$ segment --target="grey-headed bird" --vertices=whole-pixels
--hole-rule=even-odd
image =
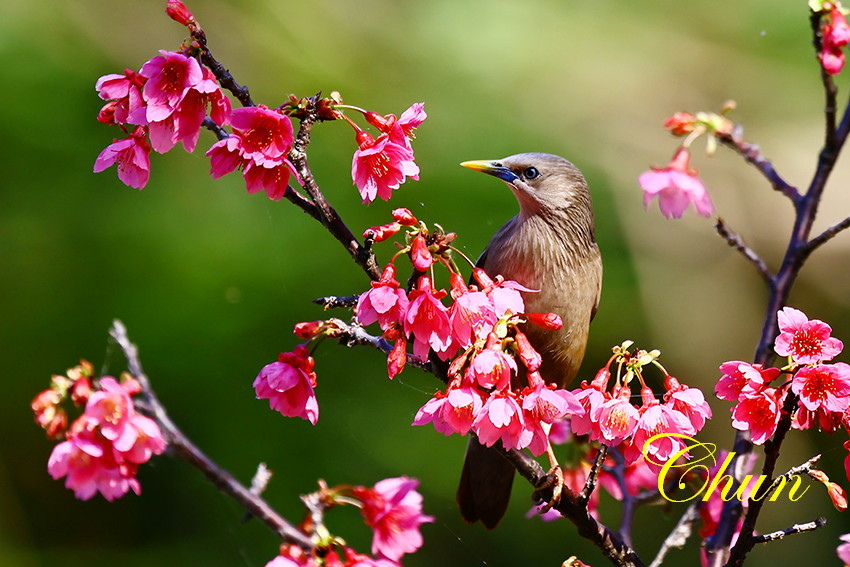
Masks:
[[[602,280],[601,256],[595,239],[593,214],[588,186],[582,173],[570,162],[558,156],[541,153],[524,153],[493,161],[467,161],[462,166],[498,177],[506,183],[518,201],[520,212],[497,231],[476,264],[492,277],[500,275],[539,292],[523,294],[527,312],[557,313],[564,322],[559,331],[550,331],[528,324],[523,329],[532,345],[542,356],[541,375],[546,382],[565,387],[574,379],[584,356],[590,323],[598,306]],[[480,520],[487,528],[494,528],[502,518],[508,506],[515,468],[500,454],[470,438],[457,495],[457,499],[463,518],[470,523]]]

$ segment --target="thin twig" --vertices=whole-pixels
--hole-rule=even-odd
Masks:
[[[747,143],[742,137],[742,132],[739,127],[730,132],[716,132],[716,137],[720,142],[736,151],[749,163],[758,169],[775,190],[783,194],[795,203],[802,199],[798,189],[784,180],[775,169],[772,162],[763,156],[758,145]]]
[[[172,421],[155,394],[139,360],[137,347],[129,340],[125,326],[119,320],[115,320],[110,331],[111,336],[122,350],[127,360],[128,370],[138,380],[142,387],[142,394],[146,408],[151,416],[162,429],[169,448],[198,469],[222,492],[231,497],[247,511],[265,524],[284,541],[292,543],[308,551],[314,546],[310,538],[291,524],[276,512],[265,500],[240,483],[227,471],[221,468],[198,449]]]
[[[219,62],[214,57],[208,47],[205,33],[198,24],[191,28],[191,33],[201,51],[201,62],[212,71],[221,86],[230,91],[240,102],[244,106],[254,106],[247,86],[239,85],[227,69]]]
[[[744,243],[743,239],[737,234],[730,230],[722,218],[718,217],[715,227],[718,233],[728,244],[739,252],[754,265],[756,269],[763,279],[769,283],[772,281],[773,275],[766,264],[754,250]]]
[[[370,247],[361,245],[358,240],[342,220],[339,215],[329,203],[316,182],[307,162],[306,149],[310,141],[310,136],[313,126],[318,120],[316,105],[316,97],[310,97],[307,102],[302,114],[299,129],[288,157],[296,169],[302,185],[318,211],[318,219],[326,228],[346,249],[354,260],[366,273],[373,280],[379,280],[381,273],[376,258]]]
[[[607,445],[601,444],[593,464],[589,472],[584,486],[581,492],[578,496],[578,503],[582,505],[586,505],[596,486],[599,472],[607,455],[608,449]]]
[[[753,539],[756,544],[762,544],[782,539],[786,536],[815,530],[825,525],[827,521],[824,517],[820,517],[815,520],[804,524],[795,524],[788,528],[769,533],[756,536]]]
[[[328,337],[337,339],[339,343],[347,347],[360,346],[368,346],[387,354],[391,351],[393,347],[387,340],[382,337],[372,335],[365,331],[361,326],[347,323],[339,319],[330,319],[329,321],[333,330],[327,333]],[[430,361],[424,361],[412,356],[408,356],[407,360],[407,364],[440,377],[435,371]]]
[[[825,243],[844,230],[850,227],[850,216],[829,227],[817,236],[813,238],[806,244],[805,253],[806,257],[817,248]]]
[[[321,306],[326,310],[336,308],[349,308],[355,306],[359,300],[359,295],[355,295],[351,296],[345,296],[341,297],[335,296],[328,296],[314,299],[312,302]]]
[[[699,518],[699,503],[692,503],[681,517],[672,531],[665,539],[655,557],[649,567],[660,567],[668,552],[673,548],[682,548],[692,534],[694,524]]]

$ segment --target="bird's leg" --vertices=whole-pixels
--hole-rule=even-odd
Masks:
[[[555,455],[550,442],[548,440],[548,436],[551,428],[551,424],[543,423],[542,425],[547,437],[547,444],[546,453],[550,467],[546,475],[536,487],[538,491],[551,488],[552,492],[552,497],[540,510],[541,514],[547,512],[559,503],[564,487],[564,478],[563,471]]]

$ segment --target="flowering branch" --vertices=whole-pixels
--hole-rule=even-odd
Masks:
[[[296,528],[276,512],[264,499],[240,483],[227,471],[221,468],[198,449],[172,421],[154,392],[140,362],[136,345],[130,342],[125,327],[121,321],[115,320],[109,334],[120,347],[127,361],[129,372],[141,383],[144,409],[152,416],[163,431],[169,447],[185,460],[198,469],[222,492],[230,496],[253,516],[257,518],[265,524],[284,541],[298,546],[305,550],[310,550],[313,546],[312,539]]]

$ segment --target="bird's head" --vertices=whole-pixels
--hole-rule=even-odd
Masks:
[[[460,164],[464,167],[489,174],[501,179],[511,188],[519,203],[522,215],[554,213],[567,210],[571,207],[587,208],[591,205],[586,182],[582,174],[572,163],[558,156],[542,153],[523,153],[497,160],[467,161]]]

